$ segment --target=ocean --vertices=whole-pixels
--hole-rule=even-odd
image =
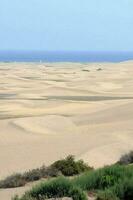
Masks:
[[[130,60],[133,60],[133,52],[58,52],[34,51],[33,52],[29,51],[28,52],[24,51],[1,51],[0,54],[0,62],[118,62]]]

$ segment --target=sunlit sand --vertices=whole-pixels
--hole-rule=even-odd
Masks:
[[[0,66],[0,152],[0,179],[15,172],[19,172],[38,167],[43,164],[47,165],[54,161],[67,155],[72,154],[79,158],[84,159],[90,166],[99,167],[116,162],[123,153],[127,152],[133,148],[133,62],[125,62],[116,64],[106,63],[102,64],[58,63],[20,63],[1,63]]]

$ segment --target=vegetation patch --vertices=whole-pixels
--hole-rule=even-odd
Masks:
[[[118,162],[120,164],[132,164],[133,162],[133,151],[130,152],[122,156]]]
[[[51,167],[56,169],[61,172],[64,176],[71,176],[79,174],[89,170],[92,170],[92,168],[90,167],[81,160],[77,161],[75,161],[74,156],[70,156],[72,155],[69,156],[65,159],[60,160],[55,162],[51,165]]]
[[[24,186],[26,183],[36,181],[42,179],[42,178],[57,177],[61,175],[69,176],[73,176],[93,169],[90,167],[81,160],[77,161],[76,162],[74,156],[69,155],[67,158],[59,160],[55,162],[51,165],[48,167],[43,166],[39,168],[31,170],[22,174],[14,174],[10,176],[5,179],[0,181],[0,188],[11,188]]]
[[[11,188],[20,187],[26,184],[26,181],[21,174],[14,174],[8,177],[4,180],[0,181],[0,188]]]
[[[65,177],[59,177],[55,179],[39,184],[23,195],[23,197],[15,199],[13,200],[41,200],[49,198],[71,197],[72,199],[77,200],[84,200],[88,199],[87,194],[93,191],[96,195],[97,200],[133,200],[133,166],[131,165],[120,165],[116,164],[116,165],[109,166],[99,169],[86,172],[85,173],[73,178],[74,179],[69,179]]]
[[[81,189],[77,187],[72,185],[71,181],[69,179],[62,177],[60,177],[55,180],[51,180],[47,182],[39,184],[39,185],[35,187],[34,186],[32,190],[26,193],[25,194],[21,199],[22,200],[41,200],[55,198],[70,197],[74,200],[87,200],[87,195]],[[20,200],[17,196],[13,199],[16,200]]]

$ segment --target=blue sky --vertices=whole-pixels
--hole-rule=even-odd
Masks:
[[[133,0],[0,0],[0,50],[29,50],[66,51],[133,51]]]

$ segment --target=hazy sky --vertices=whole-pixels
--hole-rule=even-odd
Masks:
[[[0,50],[59,50],[96,51],[133,51],[133,0],[0,0]]]

